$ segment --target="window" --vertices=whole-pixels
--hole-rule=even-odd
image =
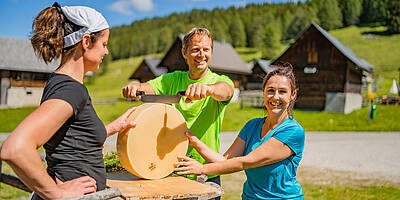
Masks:
[[[314,66],[311,65],[304,67],[304,73],[307,74],[313,74],[317,73],[317,66]]]

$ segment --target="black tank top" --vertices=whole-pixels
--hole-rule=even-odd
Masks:
[[[68,76],[61,74],[54,73],[51,74],[43,92],[41,103],[50,99],[57,99],[64,100],[72,106],[74,113],[67,121],[52,137],[44,146],[46,153],[46,159],[48,167],[47,172],[53,179],[58,178],[62,181],[66,181],[83,176],[89,176],[95,179],[98,191],[106,188],[106,173],[103,160],[102,150],[107,134],[104,125],[97,115],[92,105],[91,99],[85,86]]]

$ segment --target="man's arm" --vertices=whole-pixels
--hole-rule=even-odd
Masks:
[[[139,100],[136,94],[137,91],[143,91],[147,94],[155,94],[155,92],[149,83],[141,83],[137,81],[133,81],[128,84],[122,89],[123,96],[126,98],[130,98],[134,99]]]
[[[187,87],[185,95],[186,96],[188,97],[187,102],[187,103],[191,101],[192,100],[199,100],[204,98],[208,96],[210,96],[217,101],[226,101],[230,99],[232,97],[233,93],[233,87],[227,83],[223,81],[208,85],[207,84],[197,83],[191,84]]]
[[[234,93],[232,86],[227,83],[223,81],[216,83],[209,86],[213,87],[213,92],[211,95],[211,97],[218,101],[226,101],[230,99],[233,95],[233,91]]]

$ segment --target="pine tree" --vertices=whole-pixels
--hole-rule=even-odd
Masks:
[[[319,19],[320,23],[320,24],[324,29],[329,30],[341,27],[342,25],[342,16],[341,11],[338,5],[337,0],[318,0],[317,3],[318,9],[318,13],[317,15]]]
[[[388,31],[392,33],[400,33],[400,0],[393,0],[389,1],[387,9],[387,21]]]
[[[266,23],[266,18],[262,16],[258,16],[254,18],[253,23],[251,23],[250,31],[249,36],[249,46],[252,47],[260,48],[262,43],[263,37],[263,30]]]
[[[365,23],[378,22],[384,23],[386,19],[386,13],[387,5],[389,0],[363,0],[362,7],[362,13],[360,19],[361,23]]]
[[[174,36],[173,37],[171,29],[167,26],[166,26],[162,28],[161,29],[159,35],[158,47],[158,51],[156,52],[163,52],[167,51],[171,44],[172,44]]]
[[[212,26],[211,24],[212,29],[212,33],[214,40],[225,42],[227,38],[225,31],[222,25],[222,20],[217,18],[214,18],[212,21]]]
[[[245,46],[246,42],[246,36],[243,23],[239,16],[235,16],[232,21],[230,28],[230,33],[232,41],[232,45],[235,47],[241,47]]]
[[[358,24],[360,15],[361,15],[362,7],[361,0],[340,0],[338,1],[341,9],[342,10],[343,22],[345,26]]]
[[[259,31],[261,32],[259,40],[260,39],[259,45],[258,45],[261,51],[262,55],[263,58],[270,59],[274,58],[278,53],[277,51],[280,46],[281,32],[279,22],[268,22],[270,23],[264,25]]]
[[[300,32],[304,30],[310,25],[312,21],[318,23],[318,18],[317,20],[316,12],[314,8],[310,6],[311,7],[307,7],[303,8],[301,7],[297,8],[292,21],[287,30],[287,36],[290,38],[294,38],[299,35]]]

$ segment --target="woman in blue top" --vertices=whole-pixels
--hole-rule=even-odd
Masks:
[[[179,156],[178,159],[183,161],[175,163],[178,174],[226,174],[235,172],[245,170],[247,179],[243,187],[242,199],[303,199],[303,195],[301,187],[296,178],[297,168],[302,157],[305,139],[305,134],[304,130],[298,122],[293,119],[292,112],[297,93],[294,74],[290,63],[279,63],[277,67],[264,78],[263,88],[264,94],[264,104],[268,113],[267,117],[263,118],[256,118],[249,121],[242,129],[232,145],[223,156],[210,149],[189,131],[186,134],[189,139],[189,143],[193,147],[206,159],[209,164],[203,165],[191,158],[184,156]]]

